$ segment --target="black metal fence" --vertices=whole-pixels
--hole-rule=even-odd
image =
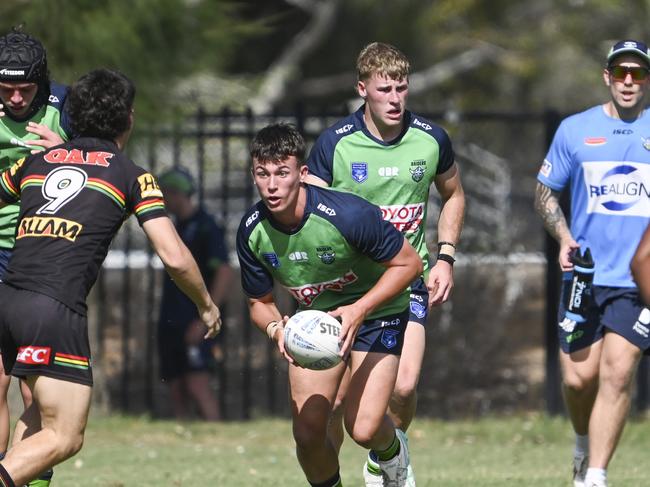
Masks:
[[[556,246],[544,233],[533,209],[535,175],[560,118],[557,113],[440,112],[422,115],[446,127],[452,138],[469,203],[456,274],[456,287],[451,301],[434,312],[427,326],[427,352],[420,388],[419,414],[447,417],[513,409],[544,409],[554,414],[561,411],[555,315],[559,277],[555,262]],[[118,235],[91,296],[91,320],[98,401],[108,409],[164,416],[169,413],[166,386],[157,379],[156,327],[162,268],[134,221],[129,221]],[[257,198],[250,176],[249,144],[257,130],[271,122],[281,120],[295,123],[310,144],[326,126],[348,113],[344,110],[312,113],[298,106],[294,112],[254,115],[251,111],[208,113],[200,109],[181,124],[147,131],[132,143],[131,158],[154,173],[173,165],[183,165],[197,176],[198,197],[203,206],[222,221],[231,251],[241,215]],[[287,414],[286,364],[249,322],[247,305],[236,281],[225,307],[220,358],[215,367],[215,384],[226,419],[245,419],[262,414]],[[636,399],[639,410],[648,406],[648,374],[645,360],[639,373]],[[278,290],[278,300],[287,312],[293,311],[290,299]],[[435,241],[435,225],[428,221],[429,242]],[[430,213],[436,215],[439,202],[432,194]],[[238,265],[233,252],[232,265]]]

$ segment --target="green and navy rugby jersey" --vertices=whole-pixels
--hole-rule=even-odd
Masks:
[[[29,122],[39,123],[46,126],[66,140],[70,139],[72,132],[69,125],[67,116],[62,108],[68,93],[68,87],[51,81],[49,95],[43,97],[43,102],[47,101],[37,112],[27,119],[18,121],[12,119],[9,113],[0,118],[0,170],[4,170],[21,158],[28,157],[37,146],[28,146],[27,141],[39,139],[38,135],[27,132],[26,127]],[[13,248],[18,212],[18,205],[8,205],[0,210],[0,248]],[[39,100],[35,99],[34,104]]]
[[[298,303],[300,309],[314,309],[327,311],[356,301],[372,288],[386,269],[381,263],[392,259],[402,248],[404,237],[391,225],[382,219],[377,207],[354,195],[306,184],[307,200],[303,220],[297,228],[290,232],[278,226],[263,203],[259,202],[244,215],[237,234],[237,250],[241,269],[242,287],[249,297],[258,298],[271,292],[275,280],[288,290]],[[404,311],[408,305],[409,292],[407,288],[391,301],[374,311],[367,319],[376,318]]]
[[[150,219],[166,215],[162,194],[154,177],[128,159],[113,142],[91,138],[79,138],[21,160],[0,174],[0,198],[7,203],[21,202],[15,246],[3,281],[13,286],[50,296],[83,315],[86,310],[86,297],[106,256],[110,242],[128,216],[134,212],[140,224]]]
[[[394,141],[385,142],[374,137],[367,128],[364,119],[365,105],[354,113],[334,124],[322,133],[311,150],[307,163],[310,173],[328,183],[330,187],[352,192],[361,196],[381,208],[383,218],[389,221],[406,236],[422,258],[426,269],[428,265],[428,252],[424,235],[430,186],[436,176],[447,171],[454,164],[454,153],[449,136],[442,128],[416,114],[406,111],[404,117],[404,130]]]

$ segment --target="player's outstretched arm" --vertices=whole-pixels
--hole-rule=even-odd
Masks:
[[[211,299],[198,267],[193,257],[177,233],[169,217],[160,217],[143,222],[143,228],[155,251],[161,259],[167,271],[176,284],[193,302],[197,307],[201,319],[208,328],[205,338],[215,336],[219,331],[221,327],[220,311]]]
[[[349,305],[342,306],[329,313],[336,317],[341,317],[342,326],[340,338],[342,342],[341,354],[344,358],[349,352],[358,329],[368,314],[381,305],[394,298],[411,284],[423,271],[422,261],[419,255],[405,238],[402,247],[398,253],[391,259],[382,263],[387,269],[371,289],[357,301]]]
[[[560,193],[543,184],[538,181],[535,196],[535,208],[537,212],[542,218],[544,226],[549,233],[560,245],[559,262],[561,268],[564,272],[573,270],[573,264],[571,261],[570,256],[580,245],[573,239],[564,214],[561,209],[559,201]]]
[[[448,249],[444,247],[437,249],[452,256],[456,245],[459,241],[464,219],[465,209],[465,196],[461,181],[458,165],[453,164],[447,171],[436,177],[434,182],[440,195],[442,204],[437,227],[438,233],[438,242],[447,242]],[[439,305],[447,301],[454,286],[452,264],[443,260],[437,260],[430,272],[427,284],[429,295],[429,306]]]
[[[650,307],[650,224],[646,229],[646,230],[638,246],[631,263],[631,270],[640,292],[641,298],[646,305]]]

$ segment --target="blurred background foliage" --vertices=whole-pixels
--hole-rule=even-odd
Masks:
[[[241,108],[262,99],[269,103],[258,104],[259,110],[272,108],[291,109],[297,101],[333,107],[349,101],[354,95],[356,54],[368,41],[379,40],[395,44],[411,58],[414,78],[421,72],[422,83],[412,87],[411,106],[421,111],[468,110],[526,111],[553,108],[565,112],[577,111],[606,97],[600,73],[608,47],[622,37],[649,41],[650,0],[257,0],[1,0],[0,5],[0,31],[7,32],[13,25],[24,24],[24,29],[41,39],[47,48],[53,79],[69,84],[86,71],[98,66],[117,67],[135,80],[139,88],[138,111],[146,121],[164,120],[193,111],[199,103],[211,111],[226,106]],[[464,56],[469,56],[467,65],[453,65]],[[270,79],[276,66],[276,79]],[[317,23],[328,14],[329,20]]]

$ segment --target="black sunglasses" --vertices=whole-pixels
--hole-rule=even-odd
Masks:
[[[633,82],[638,83],[644,82],[650,74],[650,70],[646,68],[642,67],[631,67],[619,65],[609,66],[607,69],[614,80],[620,81],[624,81],[628,74],[630,74]]]

